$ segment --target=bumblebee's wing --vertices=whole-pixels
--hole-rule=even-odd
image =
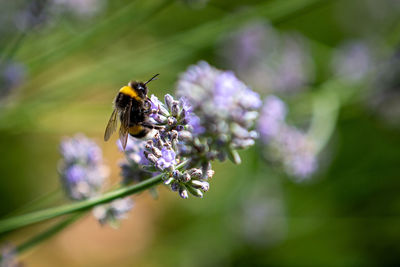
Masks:
[[[109,139],[110,137],[115,131],[117,127],[117,113],[118,113],[116,109],[113,111],[107,125],[104,136],[104,141],[110,140]]]
[[[119,132],[119,139],[124,150],[125,148],[127,143],[129,130],[130,115],[131,109],[131,103],[130,103],[121,114],[121,124]]]

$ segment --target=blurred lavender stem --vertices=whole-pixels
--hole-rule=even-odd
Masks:
[[[335,91],[336,83],[329,82],[329,83],[323,85],[323,89],[317,92],[313,97],[313,115],[311,120],[311,124],[308,133],[309,137],[310,135],[311,140],[315,140],[315,153],[318,154],[320,153],[329,141],[335,129],[336,124],[340,106],[340,101]]]
[[[0,234],[1,234],[27,226],[36,223],[54,218],[60,216],[90,209],[98,205],[110,202],[113,200],[134,194],[143,191],[159,184],[163,181],[162,178],[163,174],[160,174],[142,182],[134,185],[128,186],[115,190],[109,192],[97,197],[75,203],[42,210],[2,220],[0,220]],[[185,161],[177,166],[177,169],[180,169],[188,163]]]
[[[316,148],[315,146],[316,153],[320,153],[329,141],[335,129],[337,120],[341,106],[345,105],[356,93],[359,88],[356,86],[352,86],[338,78],[338,79],[335,78],[327,81],[322,85],[320,90],[313,95],[313,113],[308,134],[316,143]]]

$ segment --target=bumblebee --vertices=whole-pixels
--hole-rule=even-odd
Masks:
[[[123,86],[119,91],[113,103],[114,105],[114,109],[108,122],[104,135],[104,139],[106,142],[117,128],[117,118],[119,117],[120,121],[119,138],[123,148],[125,149],[127,143],[128,135],[138,138],[144,138],[154,129],[159,128],[148,121],[151,105],[150,101],[147,95],[148,91],[147,84],[155,79],[160,74],[156,74],[146,82],[131,81],[127,86]]]

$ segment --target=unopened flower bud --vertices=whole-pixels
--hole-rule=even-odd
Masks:
[[[212,178],[215,172],[215,171],[210,169],[210,170],[207,171],[207,179],[208,179]]]
[[[168,109],[171,110],[172,104],[174,100],[172,96],[170,94],[166,94],[164,98],[165,103]]]
[[[191,178],[190,174],[187,172],[186,172],[182,174],[181,179],[183,182],[189,182]]]
[[[203,180],[201,189],[205,192],[207,192],[209,189],[209,183],[204,181]]]
[[[174,101],[172,104],[171,111],[171,115],[175,117],[177,117],[179,113],[179,103],[178,101]]]
[[[180,171],[176,170],[175,169],[172,173],[173,177],[178,180],[179,178],[180,180],[181,175]]]
[[[159,114],[157,114],[153,116],[154,120],[159,123],[163,124],[166,123],[167,119],[168,118]]]
[[[158,158],[160,158],[162,155],[161,151],[159,151],[161,150],[153,146],[152,148],[151,146],[151,150],[154,155]]]
[[[181,188],[180,187],[179,183],[175,181],[176,182],[172,182],[171,185],[171,190],[173,191],[177,191]]]
[[[168,117],[167,122],[167,124],[171,126],[176,124],[177,122],[177,120],[173,117]]]
[[[188,141],[192,139],[192,134],[188,131],[180,131],[179,133],[179,137],[178,135],[179,140],[184,141]]]
[[[179,135],[177,131],[176,130],[172,130],[170,133],[170,138],[173,140],[177,140]]]
[[[175,179],[171,177],[166,180],[164,182],[165,185],[170,185]]]
[[[203,196],[203,192],[199,189],[192,187],[189,186],[187,187],[191,194],[197,197],[198,197],[202,198]]]
[[[155,155],[147,151],[144,151],[144,154],[147,159],[154,164],[156,164],[158,159],[157,158]]]
[[[179,194],[181,198],[186,199],[190,196],[188,196],[188,191],[186,189],[180,188],[179,190]]]
[[[186,110],[184,109],[182,109],[180,115],[179,116],[180,120],[184,120],[186,116]]]
[[[195,168],[193,168],[188,171],[190,175],[191,175],[193,179],[199,179],[201,178],[203,173],[202,173],[201,169]]]

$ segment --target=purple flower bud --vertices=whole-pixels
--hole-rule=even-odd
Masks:
[[[170,94],[166,94],[164,98],[165,103],[168,109],[171,110],[172,104],[174,100],[172,96]]]
[[[190,175],[190,177],[191,175],[193,179],[197,179],[201,178],[203,174],[201,170],[202,169],[195,168],[193,168],[188,171]]]
[[[191,178],[190,174],[186,172],[184,173],[183,174],[181,178],[182,182],[189,182]]]
[[[176,125],[177,121],[174,117],[168,117],[167,122],[168,125],[171,126]]]
[[[174,181],[176,182],[171,183],[171,190],[173,191],[177,191],[181,188],[178,182]]]
[[[171,115],[175,117],[177,117],[179,114],[179,102],[177,101],[173,101],[171,108]]]
[[[181,198],[186,199],[190,196],[188,196],[188,191],[186,189],[182,188],[179,189],[179,194]]]
[[[210,179],[214,176],[215,172],[214,170],[208,170],[206,174],[207,174],[207,179]]]
[[[153,154],[147,151],[144,151],[144,154],[149,161],[154,164],[156,164],[158,162],[158,158]]]

